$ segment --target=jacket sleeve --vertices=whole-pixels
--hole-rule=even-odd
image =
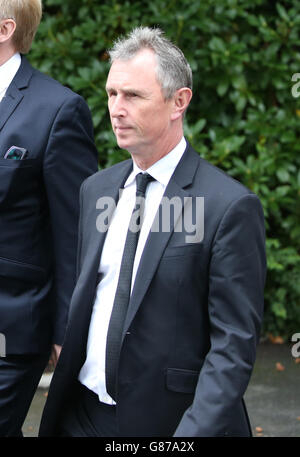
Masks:
[[[79,95],[71,94],[60,107],[53,123],[45,153],[43,166],[44,180],[48,202],[53,245],[54,269],[53,302],[53,343],[62,345],[67,321],[69,305],[75,283],[76,273],[76,262],[77,236],[79,213],[79,190],[82,183],[86,178],[98,170],[97,153],[93,138],[93,126],[90,111],[84,100]]]
[[[229,206],[222,218],[216,233],[212,248],[209,278],[208,308],[210,327],[210,349],[207,354],[199,376],[193,403],[186,411],[175,432],[175,436],[222,436],[238,434],[239,425],[235,427],[234,412],[241,403],[245,391],[249,382],[256,356],[256,348],[259,338],[260,328],[263,314],[264,286],[266,270],[264,217],[259,199],[252,193],[240,198]]]

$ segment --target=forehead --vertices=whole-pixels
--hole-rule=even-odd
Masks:
[[[149,87],[148,88],[160,87],[156,77],[156,67],[157,65],[156,58],[153,51],[145,49],[141,51],[132,58],[128,60],[115,60],[112,64],[108,76],[106,86],[108,88],[121,88],[129,86],[134,86],[141,89]]]

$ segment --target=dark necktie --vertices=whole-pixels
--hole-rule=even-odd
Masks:
[[[114,400],[116,396],[117,370],[118,366],[122,333],[127,311],[130,298],[132,275],[135,254],[143,218],[144,202],[145,194],[148,183],[153,179],[148,173],[139,173],[136,177],[136,198],[135,207],[132,214],[128,230],[122,258],[118,283],[108,330],[106,350],[106,385],[107,391]]]

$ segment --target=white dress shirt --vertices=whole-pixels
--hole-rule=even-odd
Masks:
[[[100,261],[99,272],[102,276],[98,285],[90,323],[87,347],[87,356],[79,374],[79,381],[98,395],[100,401],[109,404],[116,404],[106,391],[105,370],[106,339],[118,281],[121,261],[131,214],[134,208],[136,189],[135,176],[142,171],[134,162],[133,170],[126,181],[106,236]],[[155,180],[148,185],[145,198],[144,218],[139,238],[134,262],[132,280],[132,289],[144,247],[161,200],[170,179],[186,148],[186,142],[184,136],[177,146],[169,153],[146,170]]]
[[[16,53],[7,61],[2,65],[0,67],[0,102],[5,95],[7,89],[11,83],[17,72],[21,64],[21,57],[19,53]]]

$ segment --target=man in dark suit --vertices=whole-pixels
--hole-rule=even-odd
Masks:
[[[0,382],[0,436],[12,436],[21,435],[21,428],[40,378],[48,362],[51,349],[54,362],[58,357],[64,336],[70,299],[75,283],[75,271],[79,206],[79,189],[83,180],[97,171],[97,153],[93,140],[93,127],[89,109],[82,98],[49,77],[33,69],[23,54],[28,52],[42,14],[41,0],[0,0],[0,331],[1,335]]]
[[[263,295],[266,263],[265,255],[263,210],[256,195],[199,156],[183,137],[183,116],[193,95],[191,70],[181,51],[165,38],[159,29],[137,28],[127,38],[116,43],[110,54],[112,63],[106,85],[111,122],[119,146],[128,150],[133,158],[93,175],[84,182],[81,189],[77,283],[72,298],[65,342],[50,388],[40,427],[40,436],[250,436],[251,430],[243,398],[253,367],[263,311]]]

